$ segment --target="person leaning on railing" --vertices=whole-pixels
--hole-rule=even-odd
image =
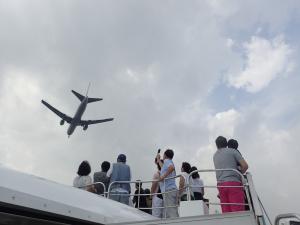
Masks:
[[[110,178],[110,183],[113,183],[109,195],[110,199],[129,205],[129,199],[131,191],[131,188],[129,183],[123,183],[121,182],[126,182],[131,181],[131,171],[129,165],[126,164],[126,155],[120,153],[117,159],[117,163],[113,164],[112,172]]]
[[[163,198],[166,218],[172,218],[179,217],[178,210],[177,201],[178,203],[178,192],[177,187],[175,182],[175,178],[171,178],[176,176],[176,173],[174,164],[172,160],[174,155],[174,154],[173,150],[169,149],[167,149],[164,153],[163,157],[164,163],[162,164],[160,160],[160,155],[158,152],[157,157],[157,162],[159,162],[161,167],[159,182],[160,180],[160,187],[163,194]],[[172,179],[167,179],[170,178]]]
[[[229,139],[231,140],[228,140],[228,148],[234,149],[242,156],[241,152],[238,149],[239,145],[237,140],[233,139]],[[246,196],[246,192],[244,189],[244,194],[245,204],[248,204],[246,205],[245,205],[245,209],[246,211],[249,210],[249,206],[248,202],[249,203],[247,198]],[[239,172],[241,170],[240,165],[238,168]]]
[[[223,171],[216,171],[217,182],[221,204],[222,212],[224,213],[229,212],[244,211],[245,209],[244,192],[242,180],[240,174],[234,171],[225,169],[229,169],[240,170],[242,174],[246,172],[248,168],[248,164],[247,163],[239,152],[234,149],[227,148],[227,141],[225,137],[219,136],[216,141],[217,150],[213,157],[214,163],[216,169],[223,169]]]
[[[108,185],[109,185],[110,178],[107,174],[107,173],[110,168],[110,163],[107,161],[103,161],[101,165],[101,171],[99,172],[95,172],[93,177],[94,179],[94,183],[100,182],[104,184],[104,187],[103,185],[99,183],[100,184],[95,184],[96,191],[97,191],[96,193],[100,195],[104,195],[104,191],[105,193],[108,189]]]

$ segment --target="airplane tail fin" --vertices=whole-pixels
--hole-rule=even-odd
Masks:
[[[90,103],[103,100],[102,98],[89,98],[88,95],[89,90],[91,85],[91,83],[89,82],[86,94],[86,97],[88,97],[88,103]]]
[[[82,95],[73,90],[72,89],[72,93],[81,101],[83,101],[83,99],[86,98]]]
[[[86,94],[86,97],[73,90],[72,91],[73,94],[81,101],[82,101],[87,97],[90,86],[90,83],[89,83]],[[88,103],[90,103],[103,100],[102,98],[89,98],[88,96]]]
[[[88,95],[88,94],[91,83],[89,82],[86,94],[86,98]]]

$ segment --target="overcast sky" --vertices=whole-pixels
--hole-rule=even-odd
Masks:
[[[134,178],[151,179],[155,168],[153,162],[157,149],[174,148],[176,168],[179,172],[181,162],[187,161],[201,169],[213,168],[212,158],[216,148],[213,140],[219,135],[237,139],[240,145],[240,150],[248,162],[259,195],[272,216],[285,212],[300,212],[299,176],[300,168],[299,136],[300,132],[300,87],[299,65],[300,35],[300,2],[289,0],[246,0],[152,1],[130,0],[119,1],[13,0],[8,1],[0,0],[0,119],[0,160],[3,165],[65,184],[71,185],[79,164],[83,159],[90,161],[93,171],[98,170],[103,159],[114,162],[119,153],[126,154]],[[43,99],[72,117],[80,101],[71,93],[71,88],[83,94],[91,81],[90,96],[103,98],[103,102],[91,103],[83,117],[89,119],[116,118],[113,122],[90,126],[86,132],[79,127],[69,140],[66,133],[67,126],[59,126],[60,119],[39,102]],[[214,179],[212,175],[203,180],[208,184]]]

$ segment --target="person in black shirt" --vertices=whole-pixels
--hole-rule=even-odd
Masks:
[[[135,204],[135,208],[137,208],[144,212],[148,213],[151,211],[147,208],[146,195],[145,197],[145,192],[142,187],[142,184],[140,180],[137,180],[136,183],[136,188],[133,199],[133,203]]]

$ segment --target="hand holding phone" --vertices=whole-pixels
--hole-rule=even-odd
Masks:
[[[160,153],[161,149],[158,149],[156,158],[158,162],[160,159]]]

